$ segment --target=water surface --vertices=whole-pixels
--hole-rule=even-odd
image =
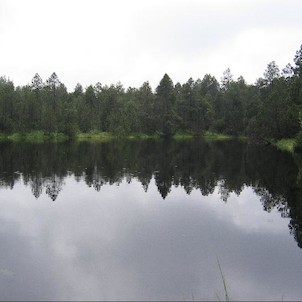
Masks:
[[[225,278],[230,298],[237,300],[302,300],[302,239],[301,235],[302,195],[298,158],[269,147],[255,146],[235,141],[208,143],[199,140],[190,142],[152,141],[130,142],[42,144],[2,143],[0,158],[0,300],[219,300],[225,297],[218,260]]]

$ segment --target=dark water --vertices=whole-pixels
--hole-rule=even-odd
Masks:
[[[269,147],[255,146],[234,141],[207,144],[203,141],[177,142],[113,142],[101,144],[85,143],[50,144],[41,145],[5,143],[0,144],[0,300],[213,300],[226,299],[218,261],[227,283],[227,288],[230,299],[241,300],[302,300],[302,188],[300,159]]]

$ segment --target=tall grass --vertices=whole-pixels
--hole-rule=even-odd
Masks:
[[[286,151],[292,153],[294,153],[295,148],[297,144],[297,141],[294,139],[282,139],[280,140],[279,140],[275,143],[274,144],[278,149],[282,151]]]
[[[30,131],[32,132],[22,133],[15,133],[8,135],[3,135],[5,134],[0,135],[0,140],[7,140],[15,142],[21,142],[38,143],[42,143],[48,141],[56,142],[60,142],[68,140],[68,136],[62,133],[56,132],[50,133],[46,133],[42,131]]]
[[[105,142],[110,140],[114,138],[114,136],[106,132],[90,131],[91,132],[83,133],[78,133],[76,137],[79,141],[98,141]]]
[[[221,268],[221,267],[218,257],[217,260],[218,265],[222,280],[224,289],[225,297],[225,301],[230,301],[228,292],[227,287],[227,285],[225,277]]]
[[[174,134],[172,138],[177,141],[188,140],[190,140],[194,138],[194,135],[192,133],[186,132],[178,132]]]
[[[229,135],[225,134],[212,132],[208,131],[206,131],[203,136],[205,140],[228,140],[234,138],[234,136]]]

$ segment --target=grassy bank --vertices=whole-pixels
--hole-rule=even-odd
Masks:
[[[158,139],[161,137],[157,134],[152,135],[140,134],[119,135],[116,135],[108,132],[104,132],[93,131],[86,133],[78,133],[76,136],[76,140],[81,141],[87,141],[104,142],[109,141],[115,139],[119,139],[138,140]]]
[[[179,132],[175,133],[172,137],[173,139],[177,141],[190,140],[194,138],[195,137],[194,134],[187,132],[186,133],[182,132]]]
[[[279,150],[288,152],[293,153],[294,153],[296,145],[297,145],[297,141],[294,139],[283,139],[276,141],[276,142],[272,144],[277,147]]]
[[[234,139],[247,140],[247,137],[243,136],[237,136],[229,135],[221,133],[217,133],[209,131],[206,131],[202,133],[198,135],[197,135],[193,133],[179,133],[179,132],[174,135],[173,134],[173,139],[178,140],[190,140],[194,138],[198,138],[200,137],[208,141],[217,141]]]
[[[70,138],[68,136],[62,133],[46,133],[42,131],[31,131],[33,132],[6,134],[0,133],[0,141],[28,142],[34,143],[53,142],[60,142],[68,140]],[[138,134],[118,135],[107,132],[93,131],[82,133],[77,133],[74,139],[78,141],[105,142],[113,140],[125,139],[128,140],[158,140],[164,137],[159,133],[151,135],[143,134],[140,133]],[[199,135],[194,134],[190,132],[179,132],[175,133],[172,137],[173,140],[178,141],[191,140],[195,138],[202,138],[208,141],[217,141],[233,139],[235,138],[240,139],[245,139],[245,137],[236,137],[234,136],[207,131]]]
[[[56,133],[58,132],[50,133],[45,133],[42,131],[31,131],[33,132],[23,133],[3,134],[2,132],[0,135],[0,141],[7,141],[22,142],[39,143],[48,142],[46,141],[55,142],[60,142],[65,141],[69,139],[68,136],[62,133]]]
[[[10,134],[0,133],[0,141],[26,142],[34,143],[55,142],[62,142],[70,139],[71,138],[62,133],[46,133],[42,131],[31,131],[33,132],[21,133],[14,133]],[[121,139],[136,140],[161,139],[159,134],[150,135],[142,134],[117,135],[107,132],[91,131],[86,133],[79,133],[75,135],[74,139],[78,141],[104,142]]]
[[[80,141],[108,141],[114,138],[112,135],[106,132],[100,132],[92,131],[94,132],[83,133],[79,133],[76,135],[76,139]]]
[[[164,137],[158,133],[152,135],[140,134],[120,135],[116,135],[106,132],[102,132],[92,131],[87,133],[80,133],[76,135],[77,140],[82,141],[108,141],[114,139],[123,139],[136,140],[161,139]],[[191,140],[195,138],[201,137],[207,140],[224,140],[236,138],[234,136],[209,132],[208,131],[201,135],[198,136],[190,132],[176,132],[172,137],[173,140],[178,141]]]
[[[216,133],[208,131],[206,131],[203,136],[204,139],[207,140],[227,140],[235,138],[234,136],[229,135],[220,133]]]

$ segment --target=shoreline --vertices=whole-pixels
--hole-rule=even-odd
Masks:
[[[0,133],[0,141],[27,142],[35,143],[56,142],[63,142],[71,139],[69,136],[63,133],[46,133],[43,131],[30,131],[32,132],[20,133],[16,133],[10,134]],[[92,131],[85,133],[80,133],[76,134],[72,140],[79,141],[89,141],[106,142],[112,140],[118,140],[122,139],[131,140],[158,140],[165,139],[165,137],[158,133],[150,135],[144,134],[140,134],[118,135],[107,132]],[[178,132],[168,138],[177,141],[197,139],[201,138],[207,141],[215,141],[237,139],[243,140],[247,140],[248,138],[244,136],[233,136],[231,135],[207,131],[202,134],[198,135],[191,133],[186,133]]]
[[[6,141],[32,143],[61,143],[72,139],[64,133],[46,133],[43,131],[30,131],[32,132],[7,134],[0,133],[0,142]],[[149,140],[159,140],[166,139],[158,133],[150,135],[144,134],[117,135],[107,132],[91,131],[86,133],[77,133],[72,140],[80,142],[86,141],[87,142],[106,142],[114,140],[136,140],[140,141]],[[187,141],[195,139],[202,139],[209,142],[214,141],[239,140],[246,141],[250,138],[246,136],[236,136],[220,133],[205,131],[204,133],[198,135],[187,132],[186,133],[178,132],[169,138],[175,141]],[[294,153],[298,143],[296,139],[290,138],[273,141],[271,144],[279,150],[283,152],[288,152],[292,154]]]

